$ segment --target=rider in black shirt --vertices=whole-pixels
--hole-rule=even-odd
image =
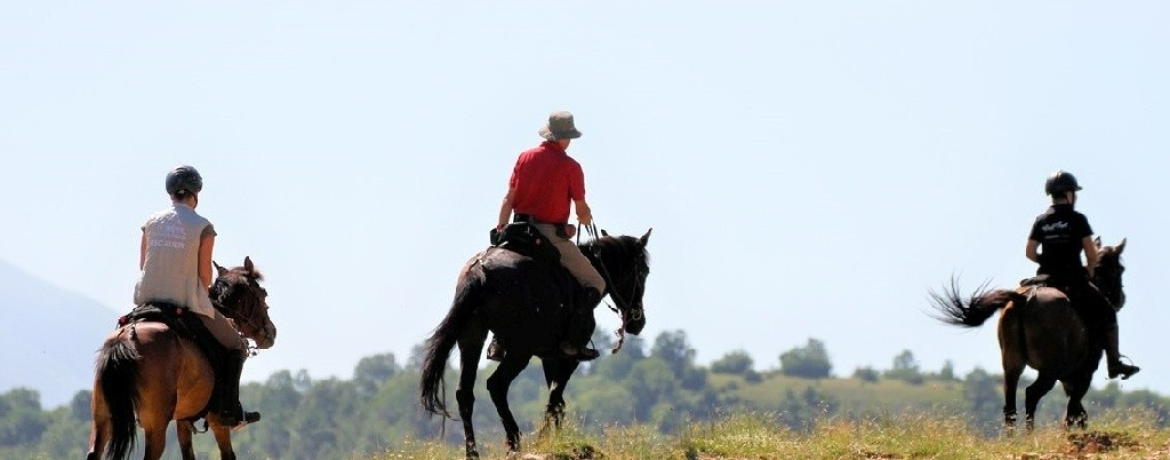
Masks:
[[[1118,327],[1116,311],[1110,303],[1091,282],[1091,271],[1097,261],[1097,245],[1092,239],[1093,232],[1085,216],[1074,210],[1077,194],[1081,188],[1072,174],[1058,170],[1049,177],[1046,183],[1046,193],[1052,196],[1053,205],[1035,219],[1026,248],[1026,258],[1039,264],[1038,275],[1048,275],[1049,283],[1054,286],[1066,286],[1070,301],[1083,312],[1090,328],[1096,331],[1095,336],[1103,338],[1108,364],[1109,379],[1119,375],[1125,380],[1141,369],[1121,362],[1118,347]],[[1080,256],[1082,249],[1086,256],[1086,265],[1082,265]]]

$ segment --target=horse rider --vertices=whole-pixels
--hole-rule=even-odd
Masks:
[[[1097,245],[1091,238],[1093,233],[1086,217],[1074,209],[1078,191],[1082,189],[1072,174],[1058,169],[1047,178],[1045,192],[1052,197],[1052,206],[1037,217],[1032,227],[1026,248],[1026,258],[1039,264],[1037,275],[1047,275],[1051,285],[1066,286],[1070,301],[1084,312],[1090,327],[1096,329],[1095,337],[1103,337],[1108,366],[1108,375],[1110,379],[1121,376],[1123,380],[1138,372],[1141,368],[1120,362],[1119,333],[1116,312],[1111,303],[1091,282],[1093,268],[1098,260]],[[1081,251],[1086,255],[1086,266],[1081,264]]]
[[[565,110],[550,113],[547,123],[537,131],[544,140],[540,145],[521,153],[515,163],[508,190],[500,208],[497,230],[502,230],[513,213],[515,222],[530,222],[560,253],[560,262],[583,287],[575,302],[570,302],[572,310],[560,349],[565,357],[581,360],[590,360],[600,356],[597,351],[586,346],[596,325],[593,312],[605,292],[606,285],[603,278],[571,239],[575,229],[568,222],[571,203],[575,209],[578,223],[589,226],[592,222],[591,210],[585,199],[584,175],[580,164],[566,153],[572,139],[579,138],[582,134],[575,126],[573,115]],[[487,358],[499,361],[503,357],[504,349],[494,337],[488,348]]]
[[[247,343],[230,321],[214,308],[209,295],[209,287],[213,281],[212,272],[212,252],[216,233],[212,224],[195,210],[203,183],[200,173],[192,166],[180,166],[167,173],[165,187],[173,202],[170,206],[150,216],[142,227],[140,254],[140,276],[134,292],[135,305],[155,303],[169,304],[194,312],[208,330],[227,350],[224,361],[213,364],[215,370],[217,398],[212,401],[222,422],[229,426],[239,427],[259,420],[260,416],[258,412],[244,412],[239,399],[239,385],[243,362],[246,355]]]

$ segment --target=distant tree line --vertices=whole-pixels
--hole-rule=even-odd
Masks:
[[[660,333],[650,345],[638,337],[627,337],[621,352],[582,366],[567,388],[569,417],[586,431],[617,425],[641,424],[672,434],[689,422],[708,420],[730,411],[751,410],[775,415],[776,421],[794,429],[806,429],[825,417],[867,417],[866,407],[848,402],[848,394],[832,392],[829,382],[858,385],[899,400],[895,404],[934,410],[934,402],[923,399],[929,391],[912,392],[931,383],[954,389],[954,413],[990,435],[998,431],[1002,402],[1000,377],[978,369],[959,379],[948,361],[939,372],[923,372],[909,349],[894,357],[889,369],[858,368],[846,379],[832,379],[832,365],[824,342],[815,339],[779,354],[777,367],[760,371],[745,350],[731,351],[705,367],[695,364],[696,353],[682,330]],[[418,373],[423,354],[417,345],[403,364],[392,352],[363,358],[356,366],[351,379],[312,379],[306,371],[273,373],[265,382],[246,384],[241,399],[264,412],[264,420],[233,435],[240,458],[298,459],[351,459],[354,455],[378,453],[407,442],[440,438],[460,444],[462,434],[458,424],[429,417],[418,410]],[[0,458],[54,459],[79,458],[88,445],[91,392],[79,391],[68,405],[48,410],[41,407],[36,390],[16,389],[0,395]],[[509,394],[512,407],[526,434],[534,432],[543,414],[547,394],[540,366],[535,362],[514,381]],[[1166,425],[1170,400],[1149,391],[1123,392],[1112,384],[1089,394],[1095,411],[1136,408],[1151,412],[1159,425]],[[491,365],[480,373],[474,419],[480,441],[502,438],[498,420],[482,383],[491,370]],[[1053,392],[1042,406],[1044,419],[1058,420],[1063,409],[1059,392]],[[196,445],[201,458],[215,458],[211,435],[196,436]],[[607,335],[596,335],[595,341],[599,347],[613,347]],[[451,388],[456,380],[456,369],[450,368],[446,378]],[[172,445],[166,458],[179,459]]]

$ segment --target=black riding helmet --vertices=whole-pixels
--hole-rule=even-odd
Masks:
[[[177,167],[168,173],[166,177],[166,191],[171,195],[177,195],[181,190],[193,194],[200,192],[203,184],[201,176],[197,170],[193,167],[184,165]]]
[[[1061,170],[1057,170],[1049,176],[1046,182],[1045,188],[1046,194],[1054,196],[1062,195],[1066,192],[1073,191],[1073,192],[1082,190],[1078,183],[1076,178],[1070,173]]]

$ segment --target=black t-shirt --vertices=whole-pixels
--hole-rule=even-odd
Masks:
[[[1084,271],[1080,256],[1083,249],[1083,238],[1094,234],[1086,217],[1073,209],[1072,205],[1064,204],[1057,204],[1052,206],[1044,213],[1038,216],[1032,228],[1029,238],[1040,243],[1040,267],[1037,273],[1052,275],[1083,275]]]

